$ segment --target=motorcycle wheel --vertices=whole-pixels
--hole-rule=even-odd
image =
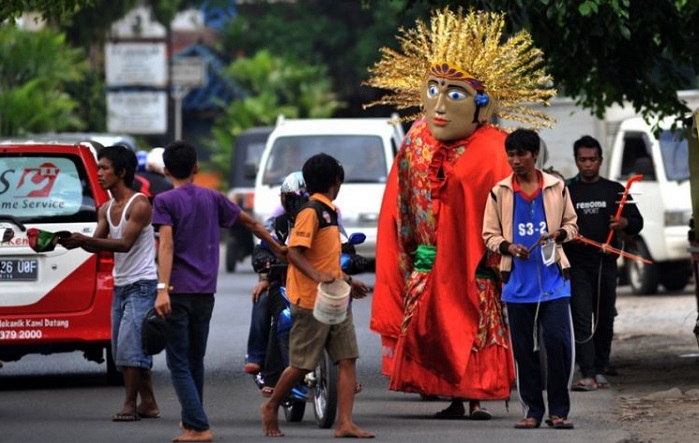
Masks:
[[[327,351],[324,351],[321,359],[315,370],[316,384],[314,388],[314,411],[317,425],[321,428],[326,429],[332,427],[336,416],[337,404],[337,366],[334,365]]]
[[[291,398],[283,403],[284,414],[287,422],[298,422],[302,421],[305,412],[306,402],[298,399]]]

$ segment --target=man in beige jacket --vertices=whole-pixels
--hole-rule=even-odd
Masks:
[[[542,392],[546,386],[549,416],[545,423],[556,429],[573,429],[573,424],[568,418],[570,407],[570,388],[574,367],[574,344],[570,305],[569,263],[559,243],[574,239],[577,233],[577,217],[569,195],[562,181],[536,168],[535,164],[539,153],[540,141],[538,134],[532,130],[518,129],[506,137],[505,148],[513,174],[496,184],[488,199],[484,216],[483,237],[487,248],[502,255],[500,269],[504,283],[502,298],[506,305],[510,326],[512,348],[516,366],[518,394],[524,410],[524,417],[515,424],[515,428],[536,428],[541,424],[546,408]],[[542,381],[538,341],[540,327],[547,353],[546,385]]]

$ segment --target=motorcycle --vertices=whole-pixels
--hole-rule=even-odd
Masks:
[[[332,427],[336,417],[337,405],[337,367],[325,349],[321,358],[315,369],[307,374],[299,384],[293,388],[288,397],[282,404],[286,422],[301,422],[305,414],[306,405],[309,401],[313,402],[315,421],[320,428],[326,429]],[[354,246],[363,243],[366,237],[363,233],[352,233],[344,244],[340,261],[343,272],[352,275],[364,272],[373,272],[375,268],[375,261],[356,254]],[[284,286],[279,286],[279,292],[285,303],[285,307],[276,317],[276,337],[280,344],[286,345],[287,353],[286,357],[283,361],[285,368],[288,364],[288,334],[291,328],[291,320],[290,303]],[[256,384],[261,391],[264,386],[264,378],[261,371],[253,377]],[[285,265],[278,264],[271,267],[280,267]]]

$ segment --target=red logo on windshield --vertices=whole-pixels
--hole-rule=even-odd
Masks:
[[[16,196],[16,198],[29,197],[48,197],[60,171],[58,167],[52,163],[48,162],[42,164],[37,168],[26,168],[23,173],[19,181],[17,189],[28,188],[29,190],[25,196]]]

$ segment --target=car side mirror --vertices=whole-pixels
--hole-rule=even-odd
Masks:
[[[247,179],[255,179],[257,172],[257,165],[256,165],[252,163],[246,163],[244,166],[243,171],[244,177]]]

